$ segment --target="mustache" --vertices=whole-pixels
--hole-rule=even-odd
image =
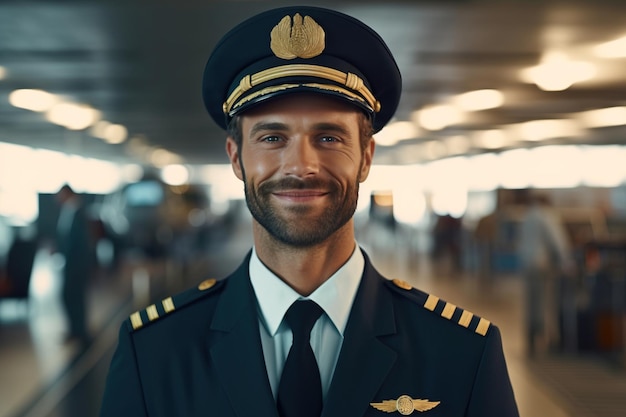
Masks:
[[[291,190],[322,189],[332,192],[337,190],[338,188],[336,184],[332,182],[317,178],[302,179],[293,177],[287,177],[275,180],[269,180],[259,185],[258,190],[259,193],[264,194],[280,191]]]

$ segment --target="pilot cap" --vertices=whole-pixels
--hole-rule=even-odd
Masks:
[[[375,31],[357,19],[339,12],[318,7],[294,6],[269,10],[247,19],[232,29],[219,41],[208,60],[204,71],[202,92],[205,105],[209,113],[217,124],[226,129],[232,117],[275,97],[298,92],[313,92],[333,96],[349,102],[366,112],[370,117],[376,132],[383,128],[396,111],[401,94],[401,76],[395,60],[386,44]]]

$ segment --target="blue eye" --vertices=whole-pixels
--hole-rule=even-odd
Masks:
[[[262,141],[267,142],[276,142],[281,140],[280,137],[276,136],[267,136],[263,138]]]

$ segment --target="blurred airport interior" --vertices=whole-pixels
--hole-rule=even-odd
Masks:
[[[486,317],[501,327],[506,356],[522,417],[613,417],[626,415],[626,72],[626,3],[615,1],[548,1],[480,0],[343,2],[317,2],[360,17],[381,32],[399,61],[406,91],[395,121],[376,136],[377,151],[370,177],[361,186],[355,222],[357,238],[380,271]],[[5,1],[0,6],[0,370],[0,417],[96,417],[106,372],[116,342],[118,326],[127,315],[157,299],[195,285],[208,276],[221,278],[235,268],[253,243],[242,186],[224,157],[224,133],[213,127],[199,100],[201,68],[217,38],[242,17],[286,2],[161,0],[152,2]],[[553,270],[550,314],[556,337],[530,352],[526,324],[525,273],[520,257],[520,238],[531,198],[546,196],[566,238],[570,267],[566,273]],[[79,194],[87,209],[91,246],[87,320],[93,338],[87,346],[63,341],[67,325],[61,301],[63,257],[56,251],[60,209],[54,195],[66,183]]]

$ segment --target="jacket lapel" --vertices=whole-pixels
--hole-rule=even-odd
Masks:
[[[248,267],[249,255],[236,272],[228,278],[228,282],[217,306],[211,326],[211,335],[215,340],[210,341],[210,354],[222,386],[237,416],[247,416],[256,415],[272,417],[278,417],[266,370],[260,337],[256,301],[249,279]]]
[[[344,341],[321,417],[342,416],[361,416],[366,413],[370,403],[379,389],[395,361],[397,353],[380,341],[379,337],[395,333],[395,321],[391,296],[383,287],[382,277],[375,271],[366,256],[366,265],[363,277],[346,327]]]

